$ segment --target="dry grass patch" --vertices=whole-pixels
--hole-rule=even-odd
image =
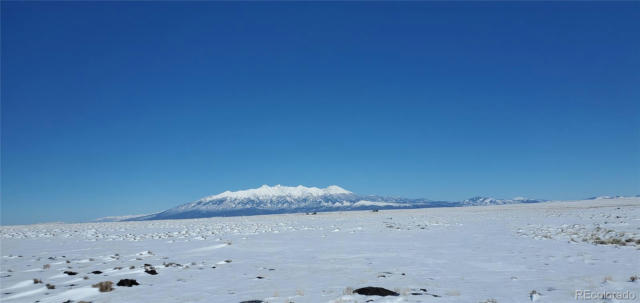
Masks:
[[[105,281],[94,284],[91,287],[98,288],[100,292],[109,292],[113,290],[113,282],[109,281]]]

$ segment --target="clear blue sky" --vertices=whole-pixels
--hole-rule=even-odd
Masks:
[[[2,2],[2,224],[84,220],[102,216],[156,212],[211,194],[269,184],[324,186],[336,184],[357,193],[458,200],[476,195],[569,199],[607,194],[640,195],[640,2],[490,3],[359,3],[304,3],[30,2]]]

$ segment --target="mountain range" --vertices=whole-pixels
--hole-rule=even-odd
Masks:
[[[447,201],[437,201],[426,199],[416,199],[370,195],[359,195],[338,186],[334,185],[323,188],[299,186],[294,187],[278,185],[272,186],[264,185],[258,188],[236,191],[226,191],[219,194],[206,197],[193,202],[183,204],[161,212],[147,215],[110,217],[100,218],[93,222],[126,221],[201,218],[221,216],[240,216],[266,214],[290,213],[359,210],[402,209],[419,208],[465,206],[494,205],[541,202],[546,200],[521,198],[505,199],[499,199],[487,197],[476,197],[457,202]]]

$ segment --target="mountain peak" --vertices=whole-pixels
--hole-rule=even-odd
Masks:
[[[279,184],[274,186],[263,185],[259,188],[235,191],[228,191],[201,199],[200,201],[205,202],[217,199],[225,198],[236,199],[242,199],[249,198],[256,199],[274,197],[293,197],[297,198],[302,197],[315,197],[327,195],[350,194],[353,193],[335,185],[332,185],[325,188],[307,187],[300,185],[294,187],[290,186],[284,186]]]

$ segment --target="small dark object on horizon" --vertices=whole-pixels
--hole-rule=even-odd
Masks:
[[[378,287],[364,287],[355,290],[352,292],[359,294],[367,296],[399,296],[399,294],[393,291],[384,288]]]

